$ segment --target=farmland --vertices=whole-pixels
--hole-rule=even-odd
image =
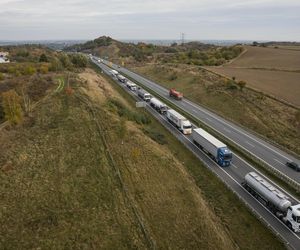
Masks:
[[[300,52],[294,48],[292,49],[280,47],[278,48],[246,46],[247,51],[237,59],[232,61],[232,62],[220,67],[204,67],[219,74],[232,78],[235,77],[237,81],[242,80],[247,82],[247,86],[257,90],[262,91],[273,96],[300,107],[300,85],[299,87],[300,80]]]

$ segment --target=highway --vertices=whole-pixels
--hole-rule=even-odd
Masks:
[[[181,101],[178,101],[173,98],[169,97],[169,90],[154,82],[138,74],[118,65],[112,64],[112,68],[138,82],[139,84],[148,88],[155,92],[159,96],[166,99],[174,104],[179,108],[183,110],[224,136],[229,140],[230,140],[238,146],[257,158],[274,171],[283,174],[285,178],[294,181],[294,185],[299,185],[300,189],[300,173],[290,168],[285,165],[287,161],[293,161],[300,164],[300,161],[291,155],[281,150],[233,123],[196,104],[185,98]],[[109,64],[108,60],[103,62]]]
[[[286,225],[273,214],[264,206],[244,189],[241,185],[244,177],[248,172],[255,171],[263,176],[263,174],[255,170],[252,166],[236,155],[233,155],[233,160],[231,166],[226,168],[221,168],[210,158],[198,148],[193,143],[190,136],[185,136],[174,127],[166,120],[165,116],[161,115],[148,105],[147,104],[146,109],[159,121],[179,140],[197,157],[227,185],[239,198],[243,202],[252,210],[255,215],[267,225],[270,229],[274,231],[276,235],[280,236],[289,248],[294,249],[299,249],[300,243],[300,234],[296,234],[289,230]],[[108,66],[95,60],[92,61],[97,65],[108,75],[110,75],[109,71],[111,70]],[[123,84],[114,79],[116,83],[123,87],[123,89],[133,96],[135,99],[140,100],[135,93],[131,91]],[[273,185],[280,189],[289,196],[291,201],[295,204],[300,203],[298,201],[275,184],[273,183]],[[264,176],[265,180],[269,178]],[[272,182],[270,179],[269,182]]]

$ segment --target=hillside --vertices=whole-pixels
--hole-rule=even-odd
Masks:
[[[282,249],[283,245],[247,210],[231,192],[225,192],[225,185],[208,171],[169,134],[153,119],[145,112],[134,108],[133,103],[123,97],[103,78],[90,69],[74,74],[69,87],[57,89],[55,85],[49,86],[47,98],[42,100],[24,121],[17,126],[11,126],[0,131],[0,178],[1,182],[0,217],[1,229],[0,242],[3,249],[30,249],[34,248],[77,249],[87,248],[102,249],[143,249],[155,247],[162,249],[168,248],[173,249],[232,249],[241,248],[256,249],[263,246]],[[194,172],[197,183],[189,174]],[[250,240],[260,235],[260,241]],[[191,167],[191,172],[186,170]]]
[[[224,47],[196,42],[190,42],[183,44],[179,44],[175,43],[170,46],[160,46],[152,44],[139,43],[137,44],[120,42],[109,37],[103,36],[83,44],[79,44],[66,48],[67,51],[78,51],[86,53],[90,53],[110,60],[116,63],[130,65],[138,65],[141,63],[151,63],[155,62],[170,63],[179,63],[201,65],[220,65],[229,61],[238,56],[242,51],[242,46],[236,46]]]

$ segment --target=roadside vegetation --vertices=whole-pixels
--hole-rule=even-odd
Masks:
[[[79,249],[85,248],[104,249],[143,249],[147,248],[194,249],[258,249],[262,248],[283,249],[284,246],[227,188],[169,133],[145,111],[135,108],[133,100],[116,86],[113,89],[107,81],[90,70],[74,72],[72,80],[57,92],[50,85],[48,91],[52,93],[47,99],[41,99],[40,103],[20,125],[0,131],[0,163],[1,197],[0,201],[1,247],[8,249],[32,248]],[[259,241],[252,240],[259,237]]]
[[[47,95],[47,91],[49,87],[57,85],[59,78],[67,79],[72,78],[72,74],[80,71],[87,66],[87,60],[85,56],[77,54],[68,54],[55,52],[40,46],[12,46],[8,47],[0,47],[1,51],[9,52],[9,58],[12,63],[0,64],[0,122],[7,120],[14,124],[20,123],[23,119],[22,117],[28,114],[34,104]]]

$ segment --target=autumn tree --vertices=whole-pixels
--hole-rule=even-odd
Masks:
[[[19,95],[13,90],[11,90],[4,92],[2,95],[2,104],[5,115],[5,119],[9,121],[9,122],[13,124],[17,124],[21,122],[23,117],[21,105],[21,99]]]

